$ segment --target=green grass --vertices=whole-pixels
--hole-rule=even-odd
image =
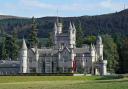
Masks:
[[[0,83],[15,82],[22,82],[37,81],[62,81],[66,80],[75,81],[82,80],[80,81],[84,80],[82,81],[89,80],[96,80],[102,78],[98,76],[87,76],[89,77],[81,76],[76,76],[78,77],[70,76],[0,76]]]
[[[108,80],[101,80],[105,78],[97,76],[75,76],[77,77],[73,76],[0,76],[0,89],[128,89],[128,78],[115,79],[106,78],[104,79],[110,79]]]

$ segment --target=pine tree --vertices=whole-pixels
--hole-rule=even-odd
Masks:
[[[16,29],[17,31],[16,27],[13,32],[11,42],[12,48],[12,52],[10,57],[12,58],[10,59],[16,60],[18,56],[18,45],[17,40],[17,36]]]
[[[3,30],[2,33],[2,41],[0,46],[1,50],[0,53],[0,57],[2,60],[13,59],[13,60],[17,59],[18,53],[18,47],[17,40],[17,36],[15,30],[12,35],[13,36],[6,34]]]
[[[29,42],[29,46],[31,47],[36,46],[38,42],[37,35],[37,24],[34,17],[32,17],[32,25],[31,29],[28,40]]]
[[[122,69],[121,71],[124,73],[128,73],[128,38],[127,37],[124,39],[123,46],[120,51],[121,51],[121,56],[120,54],[121,58],[120,61],[121,59],[121,66],[122,64],[121,68],[122,66],[121,70]]]
[[[1,60],[4,60],[8,58],[7,51],[7,49],[5,49],[5,37],[2,38],[1,48],[0,55],[1,53],[0,57],[1,55]]]
[[[76,33],[76,45],[77,47],[81,47],[83,43],[84,40],[83,39],[84,35],[82,30],[81,23],[80,23],[77,28]]]
[[[6,41],[6,36],[7,36],[2,28],[1,29],[1,40],[0,51],[1,49],[0,54],[0,59],[3,60],[4,60],[8,58],[7,49],[5,48],[6,46],[5,39]]]
[[[48,43],[47,41],[46,47],[50,47],[53,46],[52,37],[52,33],[50,33],[48,39]]]
[[[12,50],[14,50],[12,47],[12,37],[10,35],[6,35],[4,45],[5,43],[5,47],[7,58],[8,59],[10,59],[12,54]]]

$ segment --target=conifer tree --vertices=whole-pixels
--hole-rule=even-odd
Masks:
[[[79,24],[76,31],[76,45],[77,47],[81,47],[83,43],[83,39],[84,35],[82,30],[81,23],[79,23]]]
[[[17,38],[18,40],[16,30],[18,29],[15,28],[12,34],[11,44],[12,46],[12,52],[10,57],[12,58],[10,59],[16,60],[18,56],[18,47]]]
[[[52,37],[52,33],[50,33],[48,39],[48,43],[47,41],[46,47],[50,47],[53,46]]]
[[[0,51],[1,49],[0,54],[0,59],[3,60],[7,59],[8,55],[7,54],[7,49],[5,47],[6,45],[5,41],[6,39],[6,35],[3,29],[1,27],[1,40]]]
[[[5,36],[4,38],[3,36],[1,45],[0,48],[1,46],[0,56],[1,60],[3,60],[7,59],[8,55],[7,54],[7,49],[5,49]]]
[[[28,40],[29,42],[29,46],[32,47],[36,45],[37,45],[38,41],[37,36],[37,24],[34,17],[32,17],[32,24],[30,25],[32,25],[31,29]]]

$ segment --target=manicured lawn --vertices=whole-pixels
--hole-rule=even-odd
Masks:
[[[117,79],[113,79],[105,80],[102,78],[98,76],[82,76],[84,77],[76,76],[77,77],[73,76],[0,76],[0,89],[128,89],[128,78]]]

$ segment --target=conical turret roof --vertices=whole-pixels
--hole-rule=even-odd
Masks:
[[[69,30],[72,30],[73,28],[72,23],[70,21]]]
[[[102,37],[98,35],[97,38],[97,43],[99,44],[100,43],[101,45],[102,41]]]
[[[54,30],[57,30],[57,25],[55,21],[54,26]]]
[[[73,29],[76,30],[74,23],[73,24]]]
[[[27,49],[27,46],[24,38],[23,37],[22,49]]]

